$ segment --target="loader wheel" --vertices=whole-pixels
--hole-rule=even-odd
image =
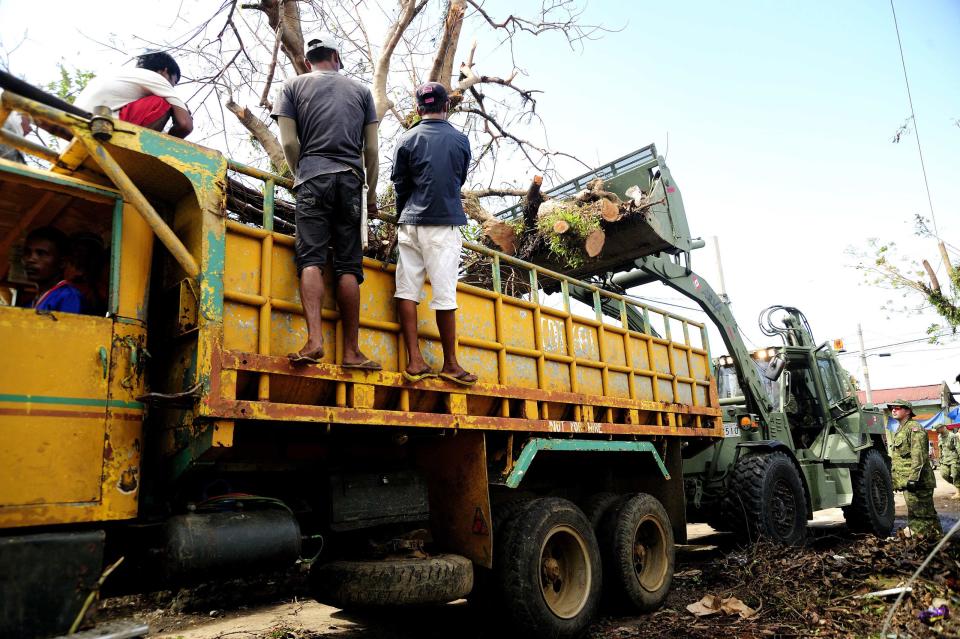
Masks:
[[[807,512],[805,494],[798,472],[790,458],[783,452],[776,451],[767,453],[750,454],[740,458],[735,467],[724,500],[724,515],[744,543],[752,543],[764,539],[786,545],[798,545],[804,540],[806,533]]]
[[[669,517],[661,503],[652,495],[642,493],[624,498],[607,512],[600,525],[599,539],[603,560],[605,583],[604,593],[615,606],[645,612],[659,608],[667,597],[674,573],[675,550],[672,526]]]
[[[590,522],[572,502],[559,498],[539,498],[529,502],[525,508],[503,526],[503,553],[494,569],[503,591],[504,605],[519,635],[558,638],[576,637],[586,630],[598,610],[602,585],[601,562],[596,538]]]
[[[459,555],[445,554],[422,559],[352,560],[336,561],[311,568],[310,580],[317,601],[345,609],[446,603],[467,596],[473,585],[472,561]]]
[[[853,496],[851,505],[843,507],[844,516],[850,530],[854,532],[869,533],[881,538],[889,536],[892,530],[895,516],[895,507],[890,470],[880,452],[875,449],[868,449],[862,456],[857,468],[852,474]]]

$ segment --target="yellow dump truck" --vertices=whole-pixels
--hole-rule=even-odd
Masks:
[[[58,153],[4,131],[0,140],[48,163],[50,168],[0,161],[0,581],[0,636],[39,637],[62,633],[81,623],[103,570],[116,564],[150,586],[290,567],[301,556],[313,556],[311,583],[318,599],[344,607],[437,603],[468,597],[479,605],[493,605],[514,630],[537,636],[575,636],[588,626],[603,596],[645,611],[661,605],[672,580],[675,541],[686,537],[680,446],[705,446],[724,434],[704,326],[478,246],[489,286],[458,285],[459,360],[481,380],[469,389],[434,378],[410,384],[399,373],[405,361],[393,300],[393,265],[365,258],[361,295],[360,346],[385,366],[379,373],[343,369],[333,348],[319,365],[292,367],[285,355],[303,345],[305,330],[293,257],[293,236],[274,230],[275,191],[290,181],[228,160],[218,152],[100,115],[90,115],[4,76],[0,121],[13,110],[72,131],[73,139]],[[99,235],[109,252],[102,279],[107,313],[98,316],[33,310],[33,288],[17,258],[25,233],[42,226]],[[227,197],[228,181],[258,184],[264,197],[256,216]],[[433,311],[420,305],[420,335],[427,360],[440,361]],[[338,311],[329,300],[323,312],[325,343],[341,345]],[[649,232],[671,233],[670,208],[674,193],[654,212]],[[525,286],[503,286],[504,271]],[[594,306],[572,302],[571,289]]]

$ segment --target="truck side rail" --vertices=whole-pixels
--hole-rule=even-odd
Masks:
[[[412,386],[399,373],[406,361],[392,309],[392,266],[366,257],[361,336],[386,369],[369,375],[339,368],[339,353],[329,355],[323,364],[293,371],[282,353],[287,346],[272,329],[279,321],[291,335],[290,328],[303,320],[291,273],[293,238],[271,230],[276,187],[290,184],[287,179],[230,161],[229,170],[263,182],[263,224],[254,225],[228,219],[226,238],[227,272],[244,272],[246,283],[228,278],[224,285],[224,343],[218,389],[212,389],[205,414],[223,419],[254,418],[554,432],[589,432],[595,434],[676,434],[715,436],[722,430],[710,366],[705,325],[467,241],[464,248],[481,256],[489,267],[490,290],[459,282],[458,344],[465,364],[482,379],[474,387],[451,389],[450,383],[429,379]],[[540,284],[545,278],[559,283],[559,309],[540,302]],[[594,304],[589,317],[574,314],[571,288],[589,293]],[[650,329],[652,318],[664,327],[663,338],[630,329],[627,309]],[[294,377],[311,380],[316,391],[309,402],[291,396]],[[339,342],[339,317],[334,307],[323,308],[323,320],[331,326],[329,343]],[[505,290],[504,273],[527,280],[522,295],[511,295]],[[431,320],[419,332],[428,353],[439,337]],[[603,305],[620,307],[619,323],[604,318]],[[235,327],[238,320],[257,329],[240,337]],[[243,265],[231,264],[235,256]]]

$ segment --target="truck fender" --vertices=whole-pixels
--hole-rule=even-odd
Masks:
[[[813,518],[812,501],[806,478],[794,453],[785,443],[777,440],[758,440],[756,441],[741,442],[737,444],[737,449],[734,460],[734,466],[742,454],[746,454],[752,452],[769,452],[780,451],[787,455],[795,467],[800,478],[803,487],[806,502],[808,519]]]

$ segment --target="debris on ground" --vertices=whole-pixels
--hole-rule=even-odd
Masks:
[[[757,611],[751,608],[735,597],[721,598],[715,595],[710,594],[705,596],[700,600],[686,607],[688,611],[698,617],[707,616],[720,613],[727,615],[737,614],[742,618],[749,618],[756,614]]]
[[[762,542],[749,549],[716,549],[709,553],[679,551],[672,591],[661,610],[626,624],[622,618],[594,625],[590,639],[618,639],[622,637],[690,637],[694,638],[745,637],[858,637],[877,636],[896,595],[904,591],[904,585],[935,545],[915,536],[899,536],[886,539],[863,537],[841,539],[830,536],[812,540],[807,547],[787,548]],[[911,586],[895,614],[890,632],[899,637],[930,636],[931,630],[942,636],[960,636],[960,621],[949,616],[949,609],[960,605],[960,541],[949,542]],[[724,611],[724,603],[736,601],[756,614]]]

